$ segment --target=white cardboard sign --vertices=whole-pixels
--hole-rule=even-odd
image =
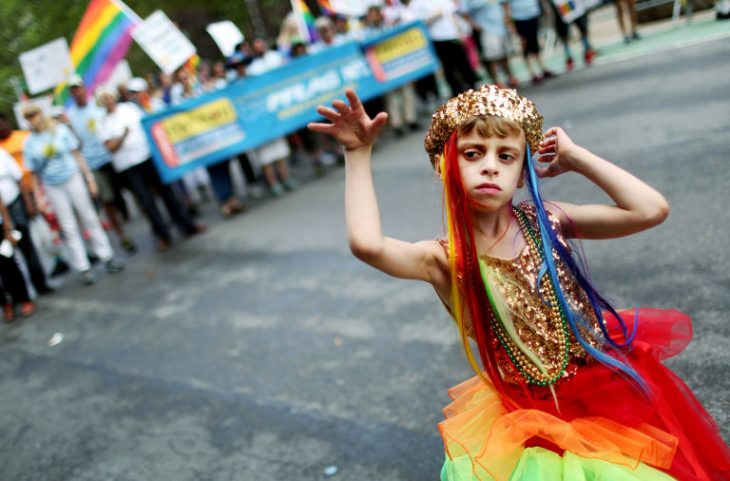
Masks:
[[[156,10],[133,30],[132,37],[159,67],[165,73],[169,74],[173,72],[195,54],[196,50],[194,46],[162,11]]]
[[[24,74],[29,93],[33,95],[52,88],[59,84],[68,80],[74,71],[66,38],[60,38],[19,55],[19,61]]]
[[[331,0],[330,4],[333,10],[338,14],[350,17],[356,17],[364,15],[367,11],[367,8],[372,5],[378,5],[381,3],[372,0],[368,1],[358,0]]]
[[[236,25],[230,21],[223,21],[221,22],[213,23],[207,26],[206,29],[209,34],[213,39],[225,57],[229,57],[233,55],[236,46],[244,40],[244,36]]]

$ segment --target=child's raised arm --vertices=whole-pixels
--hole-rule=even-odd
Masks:
[[[434,285],[441,294],[448,295],[448,262],[442,248],[437,241],[426,241],[411,243],[382,236],[379,212],[371,171],[371,155],[373,143],[379,131],[387,121],[387,114],[381,112],[373,120],[368,116],[356,94],[348,89],[346,93],[349,105],[339,99],[332,102],[333,108],[319,106],[316,111],[332,123],[312,123],[307,126],[310,130],[331,135],[344,145],[346,166],[345,207],[349,246],[354,255],[363,261],[394,277],[424,280]]]
[[[572,171],[583,175],[607,193],[616,205],[578,205],[560,202],[555,203],[558,208],[552,210],[560,219],[566,233],[572,237],[591,239],[601,239],[621,237],[636,233],[659,224],[665,220],[669,212],[669,205],[663,196],[647,184],[623,169],[599,157],[574,143],[561,128],[551,128],[545,134],[545,139],[538,152],[540,161],[550,163],[544,167],[535,167],[539,177],[552,177],[567,171]]]

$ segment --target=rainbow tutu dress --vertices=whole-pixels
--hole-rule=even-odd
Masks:
[[[439,425],[445,448],[446,460],[441,473],[441,481],[713,481],[730,480],[730,450],[723,440],[716,424],[682,380],[662,364],[663,360],[682,352],[692,337],[690,317],[678,311],[643,308],[617,312],[630,329],[638,321],[634,342],[623,358],[646,383],[646,393],[618,372],[591,358],[578,343],[571,343],[560,379],[548,387],[517,382],[520,372],[502,345],[492,341],[511,403],[507,404],[487,376],[476,376],[452,388],[448,393],[453,400],[444,410],[445,419]],[[549,368],[560,365],[562,355],[555,334],[549,325],[545,302],[532,294],[539,271],[528,244],[515,259],[503,259],[484,256],[482,260],[495,275],[497,287],[512,314],[515,329],[522,341]],[[583,291],[564,269],[558,273],[573,309],[595,319]],[[605,315],[606,323],[612,335],[621,337],[618,320],[612,315]],[[528,206],[522,207],[532,218],[535,212]]]

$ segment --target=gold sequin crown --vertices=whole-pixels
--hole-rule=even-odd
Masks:
[[[543,123],[543,117],[537,110],[533,102],[528,99],[517,94],[516,90],[500,88],[494,85],[486,85],[478,90],[468,90],[451,99],[446,103],[439,107],[432,117],[431,125],[424,141],[424,145],[432,163],[443,151],[446,142],[454,130],[466,120],[476,117],[496,116],[515,122],[520,125],[532,152],[536,152],[543,139],[542,127]]]

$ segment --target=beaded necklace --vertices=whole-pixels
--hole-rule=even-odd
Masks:
[[[562,353],[560,366],[552,372],[546,372],[531,361],[509,336],[503,320],[500,315],[495,302],[494,293],[490,290],[483,263],[480,259],[479,264],[481,275],[491,307],[489,319],[490,324],[499,342],[505,350],[509,358],[528,384],[540,386],[549,386],[558,381],[565,372],[569,358],[570,346],[569,329],[565,313],[557,299],[556,288],[551,278],[547,276],[548,286],[546,298],[551,311],[548,322],[550,328],[554,329],[562,334],[558,339],[559,347]],[[541,265],[545,259],[541,240],[530,224],[526,214],[520,207],[514,206],[519,227],[533,256],[537,255],[536,265]]]

